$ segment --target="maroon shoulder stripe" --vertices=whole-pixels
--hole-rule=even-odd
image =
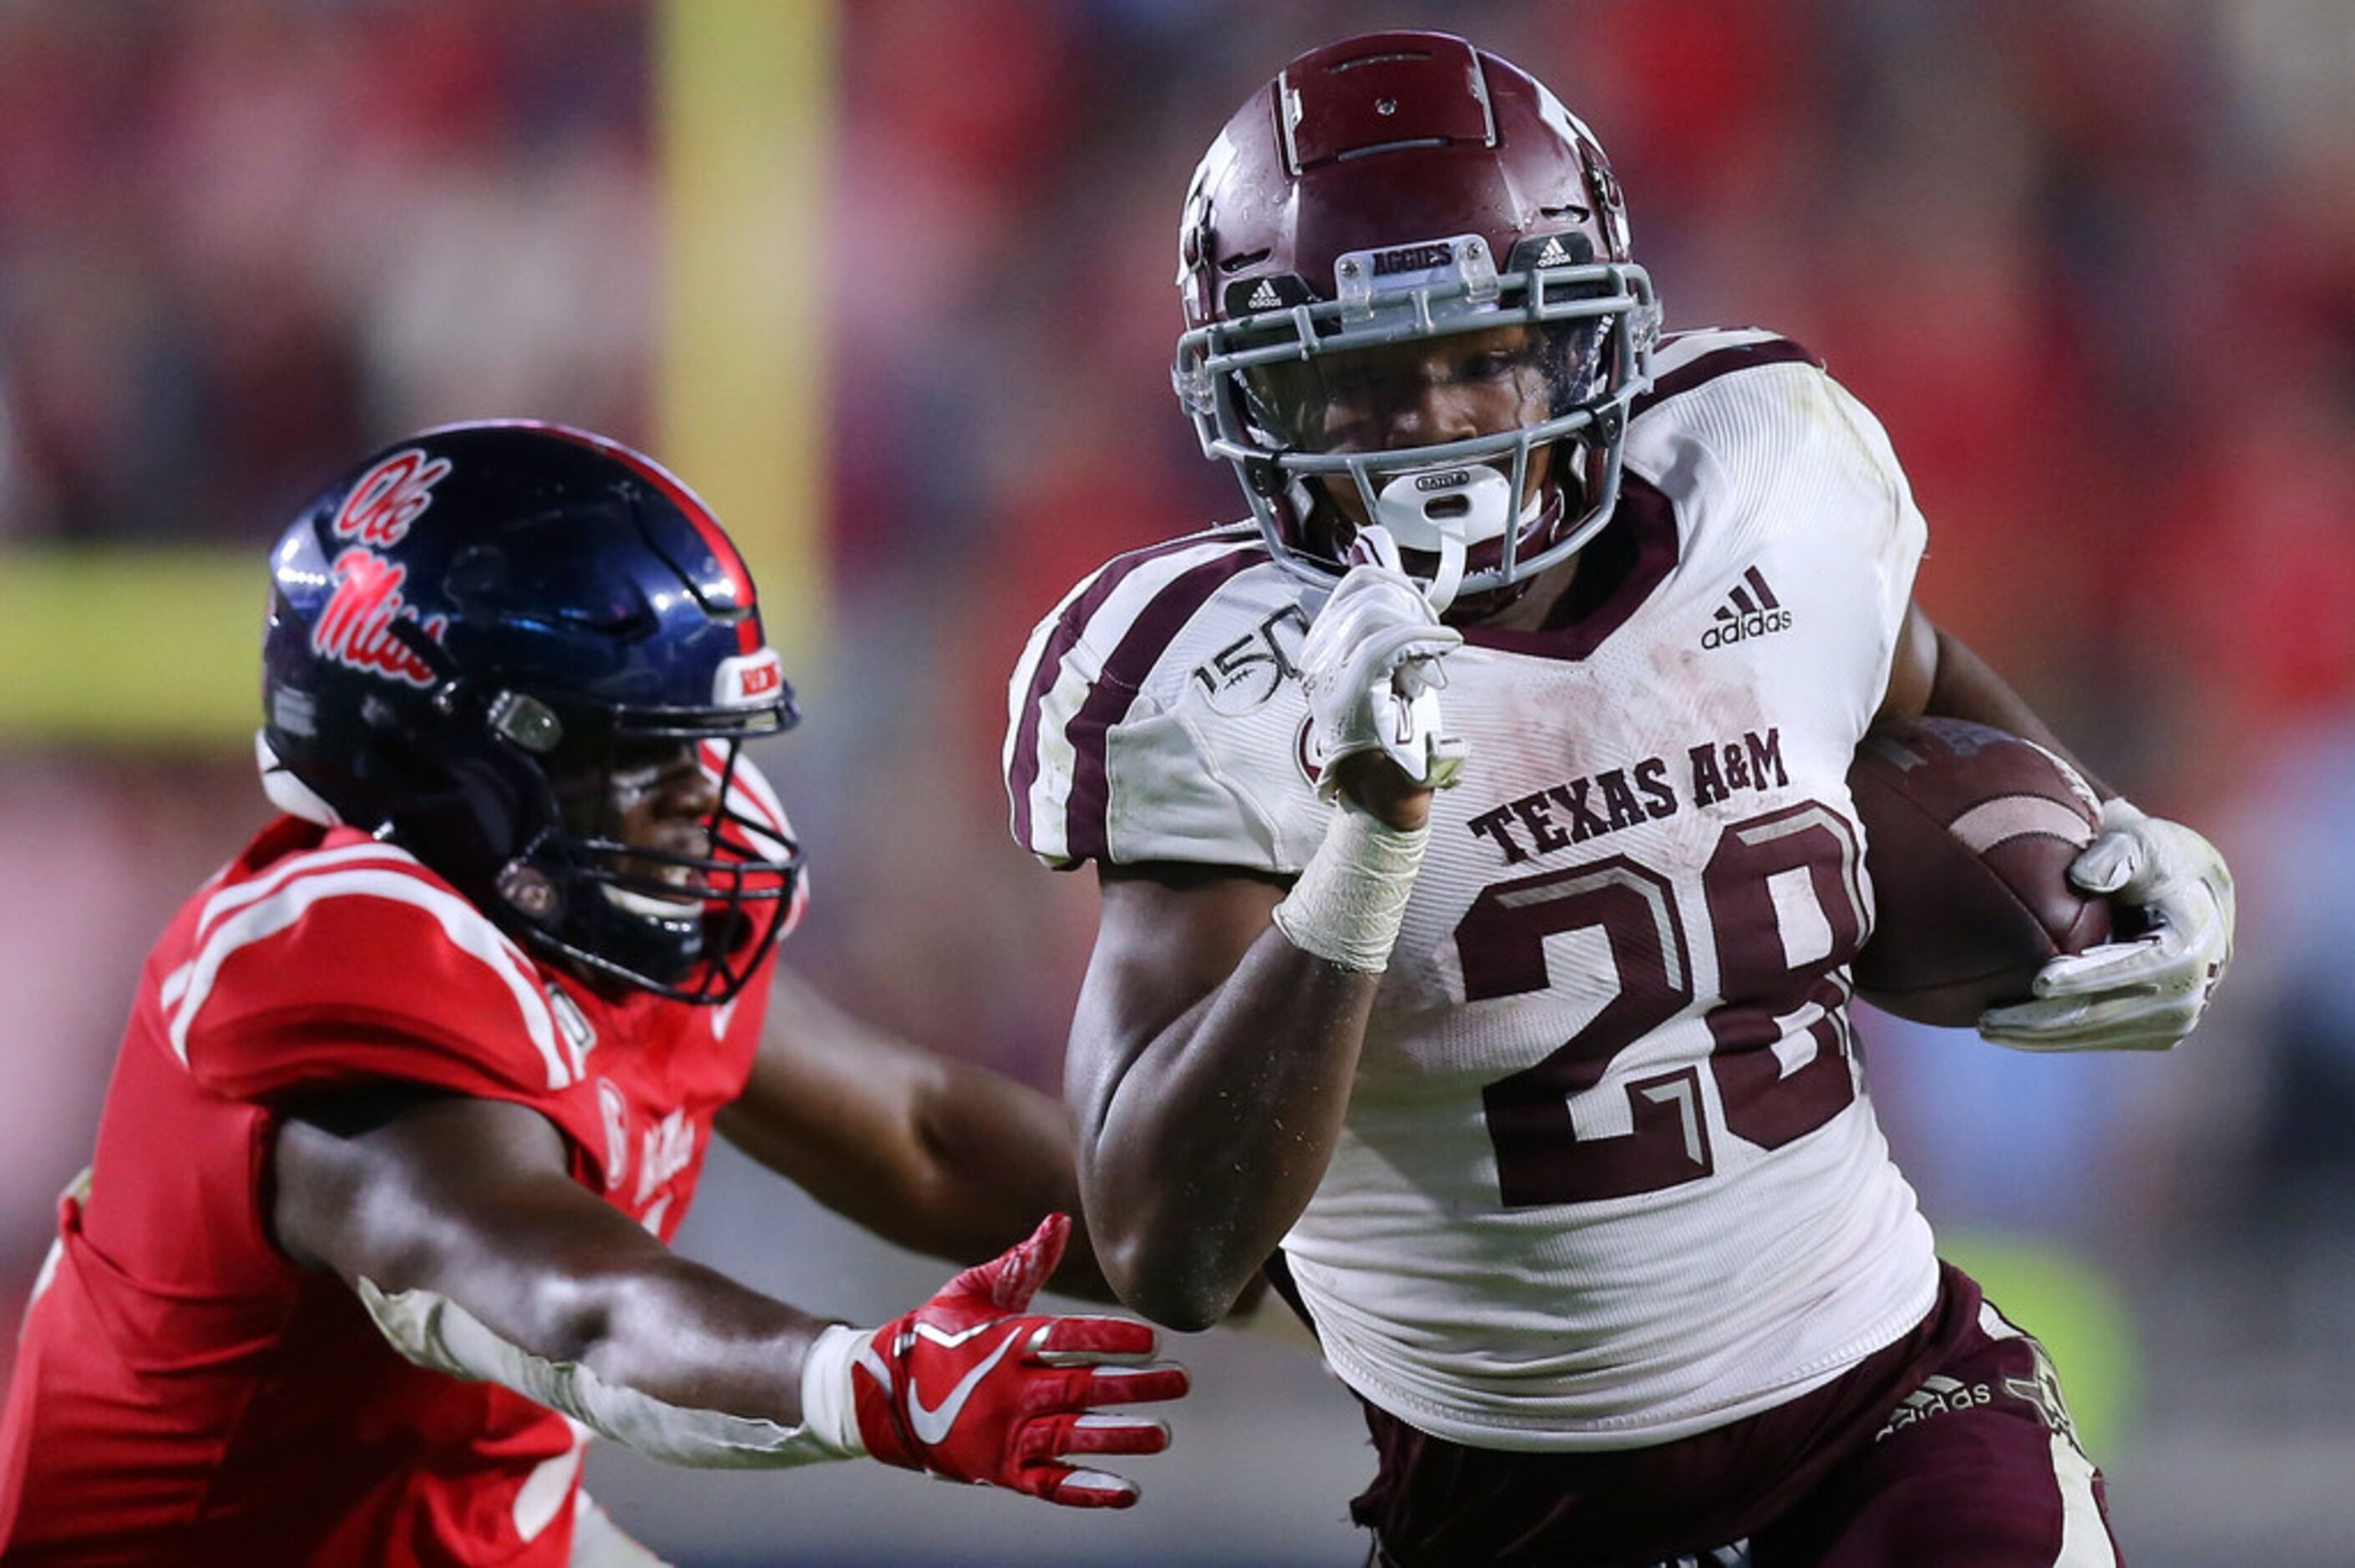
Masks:
[[[1075,860],[1109,858],[1108,817],[1107,737],[1109,729],[1125,715],[1158,658],[1188,620],[1227,580],[1269,559],[1254,542],[1183,572],[1152,599],[1115,647],[1065,734],[1074,749],[1073,778],[1067,810],[1066,854]]]
[[[1767,341],[1740,344],[1709,352],[1657,378],[1652,387],[1635,400],[1629,418],[1639,417],[1658,403],[1736,371],[1769,364],[1804,362],[1821,366],[1822,362],[1802,345],[1788,339],[1777,338]]]
[[[1181,551],[1216,541],[1215,532],[1189,535],[1121,556],[1100,569],[1093,581],[1064,609],[1041,653],[1021,708],[1007,786],[1011,799],[1015,838],[1027,847],[1030,843],[1032,828],[1030,795],[1040,768],[1037,736],[1043,706],[1060,679],[1061,665],[1086,627],[1124,579],[1142,566]],[[1238,545],[1257,535],[1237,536]]]

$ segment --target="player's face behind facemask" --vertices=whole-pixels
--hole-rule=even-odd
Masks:
[[[565,906],[557,924],[578,969],[589,977],[615,978],[598,959],[619,963],[631,979],[696,992],[709,983],[700,972],[736,955],[751,941],[764,948],[798,913],[798,876],[778,868],[796,864],[799,853],[776,826],[755,815],[738,778],[739,743],[732,738],[625,735],[567,745],[548,759],[545,771],[560,829],[544,843],[543,853],[564,866]]]
[[[1357,459],[1345,471],[1317,473],[1304,487],[1309,503],[1302,532],[1311,551],[1339,558],[1358,528],[1380,521],[1401,545],[1411,574],[1429,580],[1495,565],[1507,535],[1561,507],[1550,489],[1560,474],[1575,489],[1578,462],[1556,463],[1555,448],[1576,439],[1499,446],[1487,439],[1532,430],[1593,396],[1603,328],[1596,323],[1479,326],[1262,366],[1243,376],[1252,416],[1271,443],[1305,454]],[[1451,461],[1445,451],[1468,441],[1485,448]]]
[[[606,897],[621,906],[651,913],[698,907],[709,886],[698,863],[709,859],[718,839],[713,824],[720,798],[716,779],[704,768],[695,746],[681,741],[637,741],[619,745],[609,763],[550,768],[550,780],[566,827],[574,836],[645,853],[616,854],[613,863],[617,881],[603,885]]]

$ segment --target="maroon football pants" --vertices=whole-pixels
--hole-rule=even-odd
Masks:
[[[1674,1443],[1609,1453],[1525,1453],[1470,1448],[1426,1435],[1369,1405],[1366,1412],[1381,1465],[1372,1487],[1352,1504],[1353,1518],[1377,1533],[1376,1562],[1401,1568],[1487,1564],[1646,1568],[1683,1558],[1710,1563],[1714,1549],[1746,1542],[1751,1568],[2107,1568],[2120,1562],[2108,1531],[2102,1478],[2079,1447],[2046,1352],[1984,1302],[1977,1283],[1947,1266],[1935,1308],[1913,1332],[1819,1390],[1755,1416]]]

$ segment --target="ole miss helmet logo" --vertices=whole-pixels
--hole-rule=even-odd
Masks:
[[[336,537],[379,548],[399,543],[416,518],[431,505],[432,487],[452,471],[448,459],[431,458],[420,449],[410,448],[392,454],[371,468],[354,486],[336,516],[332,530]]]
[[[372,551],[355,547],[340,554],[334,564],[335,589],[312,631],[312,646],[323,656],[357,670],[380,675],[423,689],[434,684],[434,673],[415,651],[398,639],[389,629],[396,619],[405,619],[438,642],[448,626],[446,614],[421,620],[400,592],[408,568]]]
[[[334,536],[356,542],[335,557],[333,593],[312,630],[311,644],[319,654],[348,667],[421,688],[432,686],[436,676],[418,652],[391,631],[396,620],[406,620],[438,642],[447,628],[447,615],[421,618],[401,594],[408,567],[377,552],[399,543],[432,502],[432,488],[453,470],[450,461],[410,447],[380,461],[357,482],[331,524]]]

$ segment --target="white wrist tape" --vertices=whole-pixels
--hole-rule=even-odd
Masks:
[[[1429,837],[1429,828],[1398,831],[1364,811],[1345,797],[1336,801],[1333,821],[1285,898],[1273,910],[1274,924],[1295,947],[1350,969],[1371,975],[1385,971]]]
[[[847,1359],[841,1359],[839,1371],[813,1379],[811,1363],[805,1360],[803,1378],[805,1403],[814,1382],[840,1391],[823,1399],[823,1422],[814,1418],[806,1402],[803,1425],[788,1428],[761,1418],[676,1405],[603,1380],[583,1364],[540,1358],[499,1337],[462,1308],[432,1291],[410,1290],[389,1295],[365,1277],[356,1280],[357,1294],[392,1348],[416,1364],[466,1380],[494,1382],[652,1457],[681,1465],[719,1468],[784,1467],[854,1457],[866,1451],[857,1440]],[[832,1335],[847,1336],[855,1350],[858,1331],[837,1326],[824,1331],[812,1348],[813,1360]],[[852,1441],[845,1443],[840,1433],[847,1415]]]
[[[871,1338],[873,1331],[835,1323],[821,1331],[805,1354],[801,1384],[803,1425],[815,1438],[839,1450],[844,1457],[863,1456],[868,1452],[858,1425],[851,1372],[856,1358]]]

